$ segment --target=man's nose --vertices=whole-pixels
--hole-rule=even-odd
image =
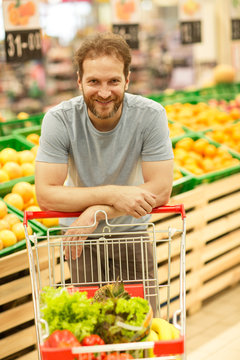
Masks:
[[[99,96],[105,99],[111,96],[111,91],[109,87],[107,86],[103,86],[99,89],[98,94]]]

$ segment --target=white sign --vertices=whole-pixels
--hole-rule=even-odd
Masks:
[[[140,22],[140,7],[139,0],[111,0],[112,18],[112,24],[136,24]]]
[[[27,30],[36,29],[40,28],[39,20],[38,3],[36,0],[3,0],[2,4],[5,30],[10,31]]]

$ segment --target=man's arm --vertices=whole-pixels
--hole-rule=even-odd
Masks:
[[[156,206],[156,196],[151,190],[136,186],[123,186],[111,185],[92,187],[68,187],[63,185],[67,175],[68,168],[68,164],[53,164],[41,162],[36,162],[35,177],[36,190],[38,202],[42,210],[51,210],[71,212],[78,211],[83,211],[91,206],[98,205],[105,205],[113,207],[118,211],[118,213],[130,215],[138,218],[151,212],[152,208]]]

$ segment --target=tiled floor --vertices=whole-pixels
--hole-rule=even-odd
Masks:
[[[206,303],[198,313],[187,317],[186,330],[186,342],[187,360],[240,360],[240,284],[238,286],[226,290],[213,298]]]

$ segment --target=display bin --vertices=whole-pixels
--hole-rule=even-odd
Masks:
[[[237,159],[239,160],[239,164],[236,165],[231,167],[222,169],[215,171],[214,171],[201,175],[198,176],[189,172],[188,170],[183,168],[186,173],[193,176],[195,180],[195,186],[205,183],[210,183],[215,181],[229,176],[240,172],[240,156],[235,152],[231,150],[224,147],[225,150],[229,152],[232,156],[232,157]],[[181,137],[176,141],[173,141],[173,148],[175,148],[176,143],[181,139],[188,137],[192,138],[194,140],[201,139],[199,138],[204,138],[211,144],[212,144],[218,148],[219,147],[223,147],[222,145],[208,138],[201,133],[196,132],[196,133],[192,132]]]
[[[227,99],[231,100],[232,99],[240,92],[240,83],[223,83],[212,87],[208,87],[200,89],[199,90],[199,95],[202,96],[210,98]]]
[[[196,184],[196,180],[192,175],[188,173],[183,169],[179,168],[180,172],[182,173],[183,177],[177,180],[173,181],[173,183],[171,197],[193,189],[194,188]]]
[[[41,134],[41,125],[37,125],[35,126],[29,127],[15,130],[11,133],[14,135],[16,135],[20,138],[23,138],[24,140],[32,145],[34,144],[28,140],[27,141],[27,136],[34,133],[40,136]]]
[[[1,250],[0,251],[0,258],[11,254],[26,248],[26,239],[22,239],[24,240],[19,241],[15,244],[11,246],[4,248]],[[37,221],[36,220],[32,220],[28,222],[33,231],[33,233],[35,233],[39,236],[41,236],[45,234],[46,232],[39,226]],[[14,207],[10,205],[5,202],[7,206],[8,210],[8,214],[9,213],[17,215],[21,222],[23,222],[24,215],[23,212],[19,211]],[[4,201],[2,198],[1,201]]]
[[[13,136],[8,136],[0,137],[0,151],[4,149],[5,148],[12,148],[16,150],[17,151],[28,150],[32,150],[30,149],[35,145],[21,138],[16,135],[11,135]],[[1,183],[0,184],[0,196],[3,196],[10,192],[12,188],[17,182],[21,181],[25,181],[33,183],[34,181],[34,175],[29,176],[17,178],[12,180]]]
[[[0,136],[11,135],[14,130],[19,129],[26,128],[38,125],[41,125],[43,117],[44,117],[44,113],[39,113],[41,114],[37,114],[30,116],[26,119],[18,120],[20,119],[14,119],[4,122],[0,122]]]

